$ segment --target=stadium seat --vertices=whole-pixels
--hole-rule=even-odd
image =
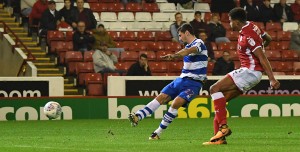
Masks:
[[[277,40],[280,41],[290,41],[291,39],[291,32],[289,31],[278,31],[277,34]]]
[[[194,18],[194,13],[182,13],[183,21],[185,21],[189,22],[193,20]],[[175,21],[175,17],[173,13],[171,14],[170,15],[170,19],[171,21]]]
[[[152,15],[153,21],[160,22],[169,22],[170,21],[170,17],[168,13],[155,12],[154,14],[153,12],[153,17]]]
[[[170,28],[171,24],[175,23],[173,22],[162,22],[162,29],[160,30],[165,31],[170,31]]]
[[[231,60],[238,61],[239,60],[238,53],[237,51],[229,51],[229,55],[230,53]]]
[[[65,40],[68,41],[73,41],[73,37],[74,31],[67,31],[66,33]]]
[[[47,34],[47,44],[50,45],[51,45],[51,41],[61,41],[65,40],[65,36],[63,32],[59,31],[48,31]]]
[[[155,39],[155,38],[152,31],[138,31],[137,34],[137,40],[140,41],[154,41]]]
[[[194,9],[195,11],[206,12],[211,12],[210,9],[210,7],[208,3],[194,3]]]
[[[149,67],[151,71],[151,72],[158,73],[166,73],[168,68],[167,62],[149,62]]]
[[[100,24],[100,18],[99,13],[95,12],[93,12],[93,14],[98,24],[99,22]]]
[[[271,37],[273,41],[277,41],[277,32],[275,31],[266,31]]]
[[[158,3],[144,3],[143,6],[143,11],[146,12],[150,12],[151,13],[156,12],[160,12],[159,8],[157,4]]]
[[[156,53],[153,51],[139,51],[139,56],[142,54],[146,54],[149,61],[155,61],[156,59]]]
[[[123,51],[125,52],[121,52],[120,60],[123,62],[126,61],[137,61],[139,59],[139,55],[138,52],[132,51]]]
[[[275,72],[293,72],[293,64],[294,66],[293,62],[277,62],[276,68],[274,69],[276,69]]]
[[[93,62],[93,58],[92,58],[94,51],[86,51],[84,52],[83,61],[86,62]]]
[[[265,52],[266,57],[271,61],[281,61],[282,58],[281,51],[267,50]]]
[[[177,61],[179,62],[170,62],[169,64],[169,68],[168,72],[175,73],[180,73],[183,67],[183,62],[181,61]]]
[[[148,48],[149,42],[147,41],[140,41],[138,42],[130,43],[128,47],[128,51],[146,51]]]
[[[218,50],[222,51],[229,50],[236,50],[237,46],[237,42],[235,41],[231,41],[233,42],[222,42],[217,44],[218,46]]]
[[[94,12],[99,12],[97,13],[106,12],[108,8],[108,7],[106,3],[90,3],[90,9]]]
[[[148,12],[136,12],[135,16],[135,20],[139,22],[151,22],[152,21],[152,17],[150,13]]]
[[[162,22],[147,22],[147,24],[145,24],[145,30],[150,31],[161,31],[164,26]]]
[[[121,1],[119,0],[99,0],[100,3],[119,3]]]
[[[100,17],[101,21],[107,22],[105,21],[109,22],[113,22],[117,21],[117,16],[115,12],[102,12]]]
[[[60,10],[64,7],[64,3],[56,3],[56,10]]]
[[[96,0],[88,0],[85,2],[88,2],[91,6],[91,3],[98,3],[100,1]],[[57,1],[56,0],[56,2],[57,2]]]
[[[90,7],[89,3],[85,2],[83,6],[85,8],[91,9],[90,8]],[[77,3],[74,3],[74,6],[77,7]]]
[[[207,73],[212,73],[214,66],[214,62],[208,62],[207,67]]]
[[[101,96],[105,95],[103,84],[103,82],[101,74],[97,73],[89,73],[85,75],[85,83],[88,97],[89,96]]]
[[[94,66],[93,62],[80,62],[76,64],[76,70],[75,70],[76,72],[78,83],[81,87],[82,86],[84,85],[85,75],[88,73],[92,73],[96,72],[94,70]]]
[[[172,36],[170,32],[171,31],[158,31],[156,32],[155,33],[155,37],[156,41],[171,41],[172,40]]]
[[[179,3],[177,3],[177,11],[181,12],[182,13],[194,13],[194,9],[192,8],[185,8]]]
[[[223,51],[214,51],[214,55],[215,59],[217,59],[223,56]]]
[[[120,31],[119,36],[121,41],[136,41],[137,39],[135,33],[136,32],[130,31]]]
[[[68,70],[67,70],[69,75],[71,75],[75,74],[76,70],[76,64],[83,61],[83,57],[81,52],[77,51],[69,51],[65,53],[65,61],[67,65]]]
[[[285,72],[273,72],[273,75],[286,75]]]
[[[143,10],[142,4],[141,6],[139,3],[127,3],[125,7],[126,11],[131,12],[142,12]]]
[[[296,51],[292,50],[283,50],[282,53],[282,60],[285,61],[298,61],[299,59],[298,53]]]
[[[132,49],[136,47],[135,46],[136,41],[124,41],[122,42],[118,42],[117,45],[118,48],[124,48],[125,51],[132,51]]]
[[[171,13],[175,13],[176,11],[176,7],[174,3],[161,3],[159,4],[160,12],[167,13],[167,12]]]
[[[134,62],[130,61],[132,62],[119,62],[115,65],[117,69],[122,70],[128,71],[128,70],[133,63],[136,63]],[[137,59],[134,61],[138,61],[138,57]]]
[[[297,73],[299,76],[300,73],[300,62],[294,62],[293,65],[293,71],[296,75]],[[299,74],[298,74],[298,73],[299,73]]]
[[[112,12],[124,12],[125,10],[125,8],[123,4],[121,3],[109,3],[107,4],[108,8],[107,6],[107,11]]]
[[[149,45],[149,50],[153,51],[157,51],[164,50],[164,43],[160,42],[151,42],[153,43],[149,43],[148,47]]]
[[[154,72],[151,72],[151,74],[152,76],[172,76],[168,74],[171,74],[171,73],[154,73]],[[172,75],[173,76],[173,75]]]
[[[165,44],[164,49],[165,51],[169,51],[176,52],[182,49],[182,45],[180,43],[176,42],[167,42],[167,41],[163,43]]]
[[[113,31],[107,31],[110,36],[111,36],[114,41],[119,41],[120,39],[118,33],[119,32]]]
[[[135,15],[131,12],[119,12],[118,15],[118,20],[122,22],[131,22],[135,21],[134,16]]]
[[[144,31],[145,29],[145,25],[151,22],[144,23],[138,22],[126,22],[127,26],[127,30],[130,31]]]
[[[269,23],[271,22],[267,22],[266,25],[266,31],[282,31],[282,28],[281,23],[275,22]]]
[[[217,45],[215,42],[211,42],[211,44],[213,51],[217,51],[218,50]]]
[[[296,22],[284,22],[283,25],[283,31],[293,31],[298,30],[298,23]]]
[[[59,57],[59,62],[60,64],[64,64],[65,62],[64,63],[65,59],[65,55],[67,51],[72,51],[73,49],[73,42],[71,41],[66,41],[68,42],[62,41],[52,41],[51,44],[51,51],[53,47],[54,49],[54,50]],[[54,53],[53,51],[52,53]]]
[[[226,31],[226,37],[231,41],[237,41],[238,39],[239,32],[237,31]]]
[[[123,22],[112,22],[108,25],[110,26],[106,26],[109,30],[116,31],[126,31],[127,29],[127,24]]]

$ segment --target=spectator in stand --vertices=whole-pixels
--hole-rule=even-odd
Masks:
[[[32,8],[32,10],[29,16],[30,19],[32,23],[30,24],[37,25],[38,25],[40,21],[42,15],[44,11],[48,9],[48,1],[46,0],[37,0],[34,4]]]
[[[77,3],[77,10],[76,8],[72,17],[72,26],[73,28],[77,28],[77,24],[80,20],[81,21],[85,22],[86,28],[86,30],[91,30],[96,28],[97,22],[94,16],[92,11],[90,9],[86,8],[83,7],[84,3],[84,1],[82,0],[77,0],[76,5]]]
[[[93,44],[93,48],[95,49],[99,49],[100,43],[104,42],[108,47],[109,48],[114,48],[116,47],[116,43],[114,42],[112,38],[108,33],[105,28],[103,24],[99,24],[95,30],[93,30],[93,34],[95,38],[95,43]]]
[[[298,30],[293,31],[291,35],[290,47],[288,47],[292,50],[295,50],[298,54],[300,57],[300,25],[299,23]]]
[[[294,2],[291,6],[292,11],[294,15],[294,21],[299,23],[300,21],[300,0],[295,0],[295,4]]]
[[[199,34],[199,38],[203,41],[207,49],[208,59],[209,62],[215,62],[215,60],[214,53],[212,48],[211,41],[210,42],[205,31],[201,31]]]
[[[259,6],[259,12],[261,20],[265,25],[268,22],[272,22],[272,21],[274,18],[274,14],[273,9],[270,4],[270,0],[264,0],[262,5]]]
[[[34,4],[36,1],[37,0],[22,0],[20,6],[21,4],[21,10],[22,24],[21,22],[22,26],[24,23],[28,23],[28,19],[30,14],[32,10],[32,8]]]
[[[61,23],[60,22],[60,17],[59,13],[56,9],[56,5],[55,1],[52,0],[48,2],[48,9],[43,12],[40,22],[40,30],[39,32],[40,36],[46,36],[49,29],[50,30],[56,30],[57,28],[57,24]]]
[[[170,30],[172,37],[172,41],[179,42],[179,37],[177,31],[178,28],[185,23],[187,22],[183,21],[183,18],[181,13],[179,12],[178,11],[175,15],[175,21],[174,23],[170,25]]]
[[[145,54],[141,54],[139,59],[140,60],[130,66],[129,70],[128,68],[127,76],[151,76],[151,72],[149,66],[148,67],[148,62],[147,55]]]
[[[115,65],[118,61],[117,57],[110,51],[107,49],[107,45],[105,43],[101,43],[100,45],[100,49],[95,50],[95,51],[92,57],[93,57],[94,68],[96,73],[105,73],[109,72],[109,73],[113,72],[118,73],[121,75],[125,72],[124,70],[120,70],[116,69]]]
[[[203,31],[207,32],[207,35],[210,35],[210,30],[207,24],[202,20],[201,19],[201,13],[200,11],[196,11],[194,14],[194,20],[190,22],[190,24],[193,28],[196,36],[199,36],[200,32]]]
[[[210,28],[211,34],[210,37],[209,35],[210,41],[218,43],[221,42],[230,42],[230,41],[226,36],[226,30],[222,24],[219,18],[219,15],[217,14],[213,14],[212,19],[209,23],[208,25]]]
[[[73,37],[73,49],[76,51],[82,51],[80,52],[84,53],[84,51],[88,51],[92,49],[92,46],[95,41],[95,40],[94,36],[85,30],[85,23],[83,21],[79,21],[81,22],[78,22],[78,27],[76,32],[74,32]]]
[[[213,70],[212,75],[224,75],[234,70],[234,62],[230,60],[230,55],[228,51],[224,51],[223,54],[223,56],[217,59],[217,61],[215,63]]]
[[[61,20],[64,21],[70,25],[72,25],[72,16],[76,10],[76,8],[72,5],[70,0],[64,0],[64,6],[60,11],[59,9],[59,13],[62,18]]]
[[[247,0],[247,2],[243,8],[244,8],[244,9],[247,13],[247,17],[249,21],[259,21],[260,17],[259,19],[259,9],[257,5],[253,3],[253,0]]]
[[[141,0],[122,0],[122,2],[125,6],[127,3],[141,3],[143,1]]]
[[[274,21],[283,23],[284,22],[292,22],[294,20],[293,13],[290,6],[286,4],[286,0],[280,0],[280,2],[275,4],[273,9],[274,11]]]

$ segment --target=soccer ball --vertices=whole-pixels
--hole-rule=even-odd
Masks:
[[[44,114],[50,119],[55,119],[59,117],[60,117],[62,111],[61,107],[59,103],[53,101],[49,101],[44,107]]]

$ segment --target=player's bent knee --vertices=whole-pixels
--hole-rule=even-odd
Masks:
[[[171,100],[169,95],[163,93],[159,94],[156,98],[156,99],[161,105],[165,103],[166,103]]]
[[[210,91],[210,95],[211,94],[215,93],[219,91],[219,89],[217,85],[212,85],[209,90]]]

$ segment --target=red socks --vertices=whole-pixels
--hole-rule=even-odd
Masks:
[[[227,120],[226,115],[227,115],[226,106],[226,100],[222,92],[215,92],[217,93],[213,93],[211,96],[214,101],[215,114],[214,127],[215,133],[217,132],[216,129],[217,125],[219,129],[220,125],[227,124]],[[219,124],[216,124],[217,123]]]

